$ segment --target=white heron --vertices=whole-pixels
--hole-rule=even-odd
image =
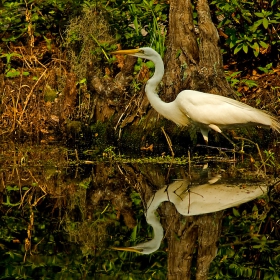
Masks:
[[[154,76],[147,81],[145,89],[146,93],[152,107],[160,114],[166,118],[174,122],[178,125],[187,126],[192,123],[199,127],[204,139],[208,144],[208,132],[211,129],[222,134],[222,129],[227,128],[247,127],[256,125],[268,128],[270,127],[280,133],[280,124],[276,117],[271,115],[264,111],[252,107],[240,102],[223,96],[191,90],[185,90],[180,92],[174,101],[167,103],[161,100],[156,92],[156,89],[164,74],[164,65],[161,57],[154,49],[147,47],[128,50],[120,50],[112,52],[112,54],[121,55],[127,54],[149,60],[153,62],[155,66]]]
[[[268,188],[264,186],[247,186],[243,184],[240,186],[224,184],[212,184],[215,180],[210,180],[209,183],[188,188],[188,181],[176,181],[169,185],[162,188],[155,193],[147,203],[146,222],[152,226],[154,235],[153,239],[148,242],[129,247],[113,247],[114,250],[129,251],[144,254],[150,254],[156,251],[160,246],[163,237],[164,231],[159,219],[156,214],[156,211],[160,204],[165,201],[169,201],[173,203],[180,214],[187,216],[197,215],[215,212],[239,205],[254,199],[266,193]]]

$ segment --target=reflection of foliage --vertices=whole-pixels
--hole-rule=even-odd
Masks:
[[[137,262],[139,256],[135,255],[119,254],[119,252],[109,250],[102,245],[109,236],[105,235],[106,227],[110,224],[114,223],[114,227],[111,227],[111,236],[115,236],[115,232],[123,231],[123,227],[116,221],[115,210],[111,207],[102,210],[105,213],[94,212],[94,216],[99,215],[99,219],[90,221],[86,220],[82,222],[74,222],[73,218],[66,221],[66,228],[71,240],[68,240],[67,235],[61,228],[61,221],[55,213],[59,214],[58,211],[52,212],[49,207],[53,207],[54,200],[46,199],[42,205],[38,206],[34,214],[35,225],[32,231],[31,250],[25,259],[26,249],[25,240],[27,236],[27,231],[30,214],[29,207],[27,206],[20,209],[16,206],[10,207],[12,211],[7,211],[7,208],[1,206],[1,211],[6,213],[0,217],[0,254],[3,256],[0,261],[0,279],[118,279],[115,277],[122,277],[119,279],[128,279],[123,277],[127,272],[131,275],[132,279],[149,279],[152,274],[156,276],[152,279],[164,279],[164,277],[158,278],[157,274],[163,274],[162,264],[155,263],[153,268],[149,268],[152,264],[147,256],[145,264]],[[14,199],[17,193],[20,200],[19,192],[14,193]],[[94,240],[98,237],[104,240]]]
[[[220,247],[216,258],[212,264],[211,279],[270,279],[272,280],[280,278],[280,271],[279,267],[280,261],[280,227],[278,223],[279,217],[279,212],[275,211],[279,206],[275,208],[270,207],[265,200],[259,199],[256,204],[250,203],[227,211],[223,223],[223,227]]]
[[[0,193],[2,199],[0,221],[0,279],[166,279],[167,268],[166,263],[167,253],[162,249],[151,255],[143,256],[133,253],[115,251],[110,249],[111,246],[131,246],[152,238],[152,230],[146,223],[142,201],[146,195],[150,196],[147,185],[162,185],[165,179],[164,175],[169,165],[162,165],[134,163],[126,164],[111,160],[107,163],[103,162],[95,165],[77,166],[68,165],[59,149],[56,157],[52,149],[47,151],[47,155],[43,155],[29,148],[28,151],[15,153],[12,160],[14,172],[2,170],[4,193]],[[280,258],[279,247],[279,213],[274,211],[280,206],[268,205],[265,200],[258,200],[256,204],[248,203],[233,210],[226,210],[218,254],[212,265],[210,279],[258,279],[277,279]],[[128,227],[123,212],[124,207],[134,213],[137,223]],[[174,165],[169,178],[179,178],[182,168]],[[42,159],[47,159],[48,166],[43,168],[33,167],[31,160],[42,163]],[[277,203],[278,193],[272,193],[274,203]],[[134,187],[128,199],[127,192]],[[161,248],[167,248],[164,241]],[[10,168],[10,157],[7,162]],[[17,180],[23,177],[25,181]],[[141,196],[137,193],[141,190]]]
[[[140,257],[135,255],[120,257],[119,252],[108,249],[118,239],[123,244],[129,237],[130,233],[120,221],[121,205],[127,206],[121,190],[131,185],[123,180],[123,174],[119,174],[119,169],[111,163],[107,165],[103,163],[98,167],[92,166],[88,169],[67,167],[66,157],[61,157],[62,153],[54,154],[55,149],[47,150],[45,155],[29,148],[28,151],[19,151],[7,159],[8,169],[12,160],[15,173],[5,169],[2,161],[2,175],[4,190],[4,194],[0,193],[3,202],[0,207],[0,253],[2,257],[0,261],[0,279],[128,279],[124,276],[127,272],[134,279],[149,279],[154,275],[154,279],[165,279],[155,276],[163,273],[162,264],[158,264],[157,259],[151,260],[147,257],[145,263],[133,262]],[[135,193],[133,201],[138,201],[133,208],[137,214],[137,218],[146,226],[139,198]],[[38,161],[42,164],[42,158],[47,167],[38,168]],[[137,233],[143,230],[138,222]],[[117,204],[111,199],[119,200],[121,204]],[[151,237],[151,230],[148,235],[143,238]],[[36,161],[37,166],[33,167]],[[24,181],[19,180],[24,177]]]
[[[111,225],[116,221],[116,214],[114,208],[108,203],[103,210],[102,205],[96,205],[92,208],[88,210],[87,203],[87,189],[80,186],[85,186],[85,182],[81,182],[80,185],[71,196],[69,196],[68,202],[66,208],[64,222],[63,222],[65,230],[69,236],[69,241],[81,244],[81,249],[84,256],[90,255],[97,250],[101,251],[105,249],[106,241],[108,237],[107,232],[107,228]]]

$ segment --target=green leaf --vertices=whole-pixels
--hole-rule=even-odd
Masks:
[[[181,54],[181,50],[177,50],[176,55],[176,60]]]
[[[270,46],[268,44],[262,41],[260,41],[259,43],[263,48],[267,48]]]
[[[260,49],[258,44],[259,43],[255,42],[252,47],[253,49],[253,51],[256,58],[259,54]]]
[[[134,28],[136,32],[137,35],[139,35],[139,26],[137,17],[136,15],[133,21],[134,27]]]
[[[252,275],[252,269],[248,267],[247,269],[246,267],[246,276],[250,278]]]
[[[263,22],[263,21],[261,18],[260,20],[256,21],[251,28],[254,33],[258,28]]]
[[[152,61],[148,61],[144,64],[146,64],[147,68],[152,69],[154,68],[154,63]]]
[[[233,213],[235,217],[240,217],[240,215],[239,211],[235,208],[233,208]]]
[[[247,55],[248,51],[248,45],[244,44],[243,45],[243,50]]]
[[[20,72],[17,70],[13,68],[11,70],[7,72],[5,76],[8,78],[12,78],[20,76]]]
[[[6,190],[9,191],[18,191],[19,189],[19,187],[17,186],[8,186],[10,185],[6,186]]]
[[[269,22],[265,17],[263,20],[263,25],[265,29],[267,29],[269,24]]]
[[[231,41],[229,47],[232,48],[237,44],[233,41]]]
[[[235,47],[234,52],[234,54],[238,53],[242,48],[242,44],[239,44],[239,45]]]
[[[87,79],[85,78],[82,79],[77,83],[81,84],[86,83]]]
[[[257,12],[254,14],[258,17],[259,17],[263,18],[264,16],[264,14],[262,13]]]

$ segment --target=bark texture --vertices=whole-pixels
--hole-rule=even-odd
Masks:
[[[207,0],[199,0],[197,3],[198,23],[199,35],[199,59],[198,78],[197,82],[200,91],[208,92],[225,96],[234,97],[234,92],[229,85],[226,80],[223,69],[223,64],[222,57],[219,46],[219,36],[217,30],[212,21],[209,6]]]
[[[126,102],[127,89],[129,86],[133,78],[131,74],[133,70],[136,59],[133,57],[128,56],[122,66],[120,71],[114,79],[108,77],[103,77],[97,72],[96,72],[94,67],[89,67],[87,75],[89,82],[88,86],[91,91],[96,93],[94,96],[92,111],[93,119],[97,121],[98,120],[103,122],[106,121],[119,111],[123,110],[123,106]]]
[[[219,46],[219,36],[215,27],[212,21],[209,6],[207,0],[198,0],[196,9],[198,14],[198,26],[194,26],[193,21],[193,12],[192,5],[190,0],[170,0],[169,29],[167,47],[167,51],[164,59],[166,68],[164,79],[163,98],[167,101],[174,100],[179,92],[185,89],[190,89],[233,97],[234,93],[227,82],[223,70],[223,64]],[[166,217],[165,224],[165,231],[167,232],[168,244],[168,280],[191,279],[191,268],[194,263],[194,253],[196,248],[196,280],[206,280],[209,270],[210,264],[216,255],[217,249],[217,244],[220,234],[222,216],[222,212],[192,217],[182,217],[173,206],[167,205],[162,214]]]
[[[223,70],[223,64],[219,46],[219,35],[211,19],[209,6],[207,0],[198,0],[197,4],[198,22],[198,26],[194,26],[193,19],[193,12],[191,0],[170,0],[169,28],[167,46],[167,51],[164,58],[166,67],[164,79],[164,100],[169,101],[174,100],[179,92],[186,89],[190,89],[233,97],[234,93],[227,82]]]
[[[199,55],[199,51],[193,23],[193,12],[191,0],[172,0],[170,3],[169,28],[167,46],[167,50],[164,59],[166,68],[163,83],[164,81],[164,97],[168,101],[174,100],[178,93],[189,86],[190,86],[192,74],[197,72],[197,68]]]
[[[168,241],[168,280],[186,280],[191,279],[191,269],[194,264],[194,260],[196,260],[196,267],[195,280],[207,280],[210,264],[215,257],[217,252],[217,244],[220,236],[223,211],[203,215],[186,217],[179,214],[173,205],[169,203],[165,203],[161,210],[162,217],[165,217],[164,221],[162,219]]]

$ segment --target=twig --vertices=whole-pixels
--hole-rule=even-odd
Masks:
[[[172,157],[173,159],[175,155],[173,150],[172,147],[172,143],[170,138],[167,134],[164,129],[164,127],[161,127],[161,131],[162,130],[164,134],[170,149],[171,151]]]
[[[198,144],[195,146],[199,147],[203,147],[213,149],[223,150],[231,152],[233,152],[236,150],[227,148],[219,147],[212,146],[206,145]]]
[[[25,104],[21,114],[19,118],[19,123],[21,123],[21,118],[22,120],[23,114],[24,114],[30,98],[35,88],[41,79],[44,75],[46,73],[47,69],[45,69],[45,70],[42,74],[38,79],[30,91],[30,92],[27,97],[25,101]]]
[[[259,147],[258,144],[248,139],[241,137],[235,137],[235,139],[241,140],[245,140],[255,145],[257,148],[262,164],[262,166],[260,168],[263,166],[265,175],[266,175],[266,168],[265,163],[264,161]]]
[[[191,160],[190,151],[188,148],[188,159],[189,167],[188,165],[189,169],[188,167],[189,173],[189,177],[191,181]]]
[[[126,107],[124,111],[119,118],[119,119],[115,127],[113,128],[116,130],[122,118],[125,114],[129,107],[130,107],[133,100],[135,96],[136,95],[133,95],[129,102],[129,103]]]

